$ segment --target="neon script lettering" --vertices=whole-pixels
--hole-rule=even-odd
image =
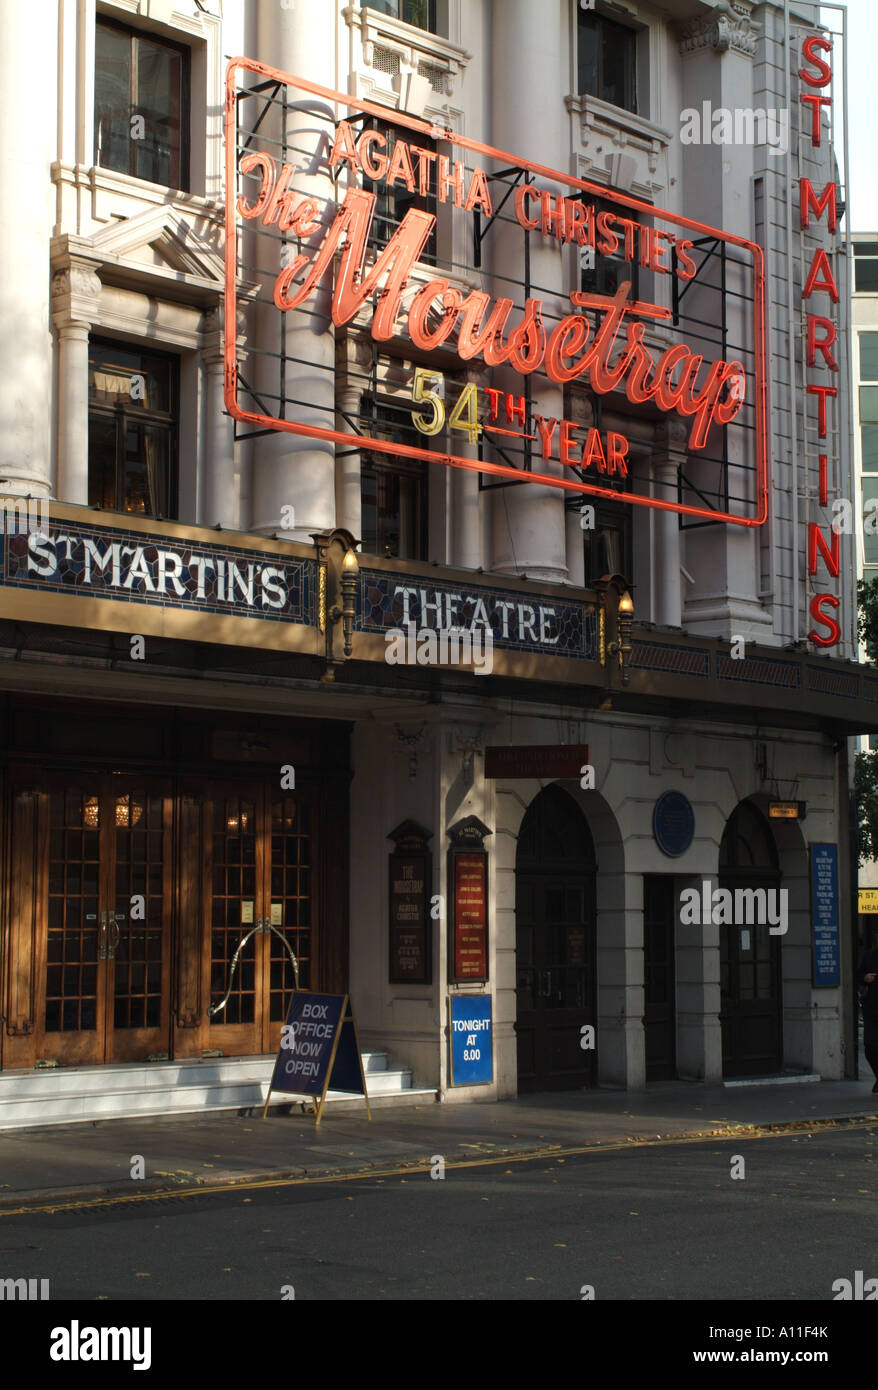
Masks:
[[[569,297],[576,308],[594,310],[594,324],[581,312],[564,317],[548,334],[543,323],[541,299],[527,298],[519,323],[509,326],[514,301],[474,290],[465,296],[446,279],[432,279],[416,293],[408,311],[408,331],[413,344],[425,351],[440,346],[456,330],[458,355],[465,360],[481,357],[489,367],[507,363],[523,376],[542,368],[558,385],[582,377],[601,395],[623,388],[631,403],[654,401],[660,410],[692,418],[689,449],[704,449],[713,424],[727,425],[743,408],[747,382],[742,362],[719,360],[709,363],[681,343],[654,357],[644,344],[645,320],[671,318],[670,310],[630,298],[631,282],[622,282],[612,296],[575,292]],[[411,208],[368,271],[363,264],[377,196],[368,190],[350,189],[314,255],[300,254],[278,274],[273,301],[279,310],[300,309],[331,271],[338,254],[331,314],[337,327],[349,323],[379,290],[370,333],[377,342],[394,338],[402,294],[437,219],[433,213]],[[303,237],[317,230],[313,205],[290,194],[270,155],[251,153],[247,171],[261,170],[263,182],[255,201],[237,200],[241,217],[294,226]]]

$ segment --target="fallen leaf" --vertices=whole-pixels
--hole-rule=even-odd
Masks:
[[[148,1273],[137,1272],[134,1277],[143,1277],[147,1278],[152,1276]]]

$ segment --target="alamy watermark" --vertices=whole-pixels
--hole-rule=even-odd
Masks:
[[[769,154],[775,157],[785,155],[790,147],[790,111],[785,108],[714,108],[709,100],[704,100],[700,109],[693,107],[680,110],[681,135],[681,144],[697,144],[767,146]]]
[[[29,534],[48,537],[49,523],[49,506],[46,498],[23,497],[18,495],[0,495],[0,533],[9,536]]]
[[[410,621],[404,630],[400,628],[389,629],[385,634],[385,659],[388,664],[420,666],[472,666],[474,675],[488,675],[493,669],[493,634],[490,628],[482,626],[470,628],[419,628]]]
[[[788,890],[758,888],[712,889],[709,881],[703,881],[701,888],[689,888],[682,891],[680,897],[680,925],[727,925],[744,926],[769,924],[769,935],[785,935],[788,929]]]

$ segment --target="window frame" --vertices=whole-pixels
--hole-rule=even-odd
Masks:
[[[113,421],[114,426],[114,511],[118,514],[135,518],[175,521],[179,519],[180,470],[180,450],[181,360],[178,354],[148,345],[91,333],[89,340],[89,382],[87,396],[88,437],[87,442],[89,499],[91,495],[92,463],[90,446],[92,417]],[[118,402],[110,404],[93,400],[91,393],[92,347],[122,350],[167,361],[170,367],[169,380],[169,407],[167,412],[151,409],[145,403],[135,406]],[[130,422],[169,430],[169,455],[167,489],[167,512],[163,514],[156,511],[130,512],[125,506],[124,440],[126,427]],[[97,506],[89,500],[89,506]]]
[[[580,97],[591,96],[618,110],[634,115],[638,115],[638,30],[614,18],[594,9],[585,10],[577,5],[576,48],[576,77],[577,93]],[[603,34],[606,29],[624,32],[630,45],[630,52],[623,80],[626,89],[622,103],[610,100],[605,94],[605,83],[603,73]],[[597,90],[592,92],[586,89],[582,75],[581,36],[583,29],[595,26],[598,31],[597,70]]]
[[[428,461],[401,458],[368,449],[368,444],[365,440],[360,459],[361,535],[363,552],[380,558],[407,561],[426,561],[429,543],[430,482]],[[413,555],[393,554],[382,548],[382,516],[377,506],[375,548],[370,550],[371,539],[367,539],[362,519],[363,487],[364,476],[367,470],[378,477],[408,479],[415,483],[415,515],[412,519],[411,527],[415,542]],[[361,400],[361,419],[369,421],[372,437],[392,439],[399,429],[394,420],[394,411],[402,409],[405,414],[408,409],[389,402],[374,402],[367,394]]]
[[[436,0],[426,0],[427,8],[427,26],[422,25],[400,13],[405,8],[406,0],[395,0],[396,6],[396,12],[392,13],[379,7],[368,0],[361,0],[361,8],[370,10],[376,14],[382,15],[406,24],[425,33],[436,34],[437,15],[436,10]]]
[[[111,165],[99,163],[97,103],[94,110],[92,155],[95,168],[110,173],[119,173],[159,188],[175,188],[181,192],[191,192],[192,51],[188,45],[135,27],[100,12],[95,15],[95,53],[97,49],[97,30],[101,25],[126,35],[129,41],[129,116],[139,112],[140,102],[135,100],[136,94],[133,89],[139,65],[130,57],[134,42],[144,40],[178,53],[182,60],[180,91],[180,131],[179,164],[180,180],[176,185],[157,183],[135,172],[136,151],[133,147],[133,141],[129,139],[129,160],[127,169],[118,169]],[[94,88],[97,84],[97,63],[96,59]]]
[[[369,249],[380,253],[388,243],[408,210],[415,209],[426,211],[434,215],[436,220],[417,263],[435,266],[438,252],[439,200],[436,191],[422,196],[418,191],[410,195],[406,187],[396,182],[389,188],[383,179],[371,180],[363,171],[362,188],[376,195],[375,209],[367,243]],[[399,139],[410,145],[415,144],[438,155],[437,142],[396,124],[391,117],[381,118],[371,116],[362,128],[378,130],[387,137],[392,135],[395,143]],[[402,215],[396,215],[396,221],[384,230],[378,230],[380,223],[390,224],[391,220],[380,211],[383,199],[393,199],[397,209],[396,199],[401,196],[410,200]],[[382,151],[389,159],[392,146],[387,145]],[[434,162],[431,182],[435,183],[437,166]]]

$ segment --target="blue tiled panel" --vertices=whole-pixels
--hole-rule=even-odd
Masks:
[[[65,522],[49,528],[49,536],[0,535],[0,584],[18,589],[94,597],[117,602],[311,625],[315,624],[316,560],[288,559],[274,553],[254,551],[227,545],[191,545],[175,539],[106,527]],[[164,582],[159,589],[160,564],[164,565]],[[95,547],[90,553],[85,542]],[[272,599],[281,606],[269,606]]]
[[[381,633],[413,623],[416,628],[445,629],[455,627],[483,626],[487,618],[496,648],[592,660],[596,657],[595,614],[590,605],[566,602],[560,594],[533,595],[471,583],[461,584],[426,582],[408,574],[359,570],[357,631]],[[404,590],[409,590],[407,616]]]

